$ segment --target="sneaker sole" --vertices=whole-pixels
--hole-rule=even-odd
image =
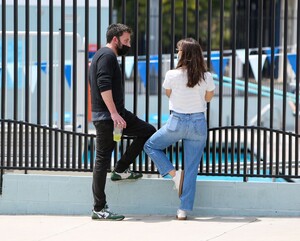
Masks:
[[[111,179],[112,182],[133,182],[139,179]]]
[[[118,181],[134,181],[142,178],[144,176],[141,176],[137,178],[127,178],[121,179],[123,178],[119,179],[115,179],[111,178],[111,181],[115,182]]]
[[[182,170],[181,175],[179,186],[178,194],[179,198],[182,194],[183,187],[184,177],[184,170],[183,172]]]
[[[97,221],[121,221],[125,219],[125,217],[121,217],[116,219],[112,219],[98,218],[93,218],[92,216],[92,220]]]
[[[91,220],[98,221],[120,221],[124,220],[124,218],[120,218],[118,219],[93,219]]]
[[[178,217],[176,214],[176,219],[179,220],[187,220],[187,217]]]

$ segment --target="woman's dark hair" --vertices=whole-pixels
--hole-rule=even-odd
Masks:
[[[132,33],[132,29],[126,25],[119,23],[115,23],[117,24],[112,24],[108,26],[106,34],[107,43],[110,43],[112,40],[115,35],[118,38],[123,35],[124,32],[128,32],[130,34]]]
[[[202,49],[200,45],[197,41],[192,38],[181,39],[177,44],[177,47],[178,51],[182,51],[177,65],[176,68],[177,69],[182,67],[187,69],[188,80],[187,85],[189,87],[193,87],[197,84],[200,84],[201,81],[204,80],[204,74],[207,70],[207,68],[203,55]]]

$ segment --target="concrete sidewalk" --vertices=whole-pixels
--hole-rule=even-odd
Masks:
[[[276,218],[254,217],[191,217],[185,221],[178,221],[172,216],[126,216],[126,220],[113,222],[111,221],[93,221],[89,216],[51,216],[15,215],[17,216],[0,215],[0,241],[7,241],[89,241],[94,240],[117,241],[150,241],[171,240],[206,241],[210,240],[217,241],[288,241],[299,240],[300,236],[300,218]]]

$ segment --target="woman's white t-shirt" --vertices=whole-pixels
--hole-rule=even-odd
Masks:
[[[171,89],[172,91],[169,100],[169,109],[179,113],[192,113],[205,112],[207,107],[206,108],[206,104],[205,97],[206,91],[214,91],[215,87],[214,81],[210,72],[206,72],[204,75],[204,80],[203,80],[192,88],[187,86],[187,73],[186,69],[175,69],[167,71],[163,85],[164,89]]]

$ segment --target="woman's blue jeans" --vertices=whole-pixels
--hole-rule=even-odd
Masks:
[[[207,134],[207,124],[204,113],[183,114],[172,112],[166,124],[150,137],[144,146],[144,150],[157,166],[158,170],[162,176],[167,175],[170,171],[175,169],[174,167],[166,155],[164,151],[167,147],[182,139],[184,148],[184,176],[183,191],[180,197],[181,203],[179,208],[183,210],[192,210],[194,202],[196,189],[196,181],[200,162],[206,142]]]

